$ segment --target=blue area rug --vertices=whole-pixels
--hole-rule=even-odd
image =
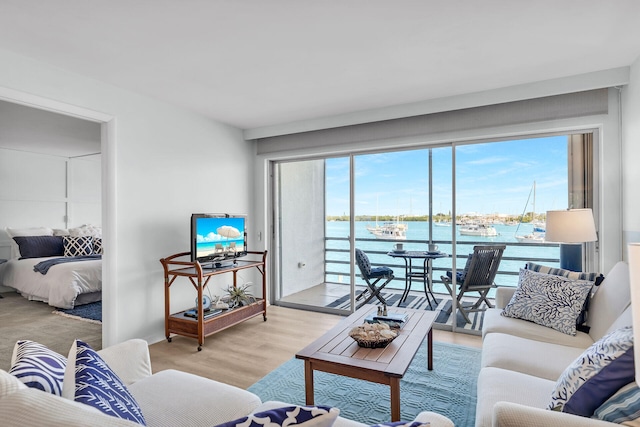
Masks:
[[[56,314],[62,315],[66,317],[76,318],[80,320],[91,321],[97,323],[101,323],[102,315],[102,304],[101,300],[96,302],[77,306],[72,309],[57,309],[53,312]]]
[[[426,339],[402,380],[400,388],[401,402],[401,420],[410,422],[421,411],[432,411],[449,417],[457,427],[473,427],[475,423],[476,393],[476,385],[480,367],[480,349],[444,343],[434,342],[434,370],[427,371]],[[370,425],[391,421],[390,402],[388,386],[316,371],[314,375],[315,395],[315,404],[332,406],[340,409],[340,416]],[[301,405],[305,405],[304,376],[304,361],[295,358],[288,361],[247,389],[258,395],[263,401],[274,400]]]

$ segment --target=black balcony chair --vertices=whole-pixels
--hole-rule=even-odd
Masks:
[[[361,272],[361,276],[366,283],[368,288],[357,296],[356,301],[358,301],[368,294],[368,295],[364,301],[358,305],[358,308],[367,303],[375,296],[382,304],[386,304],[386,300],[380,295],[380,292],[394,277],[392,269],[386,266],[371,268],[371,264],[367,255],[361,249],[356,249],[355,254],[356,262]],[[376,286],[381,280],[386,280],[381,285]]]
[[[496,287],[494,280],[498,270],[506,245],[479,245],[474,247],[473,253],[468,256],[465,268],[457,273],[456,278],[456,283],[459,289],[455,303],[462,314],[467,323],[471,323],[468,313],[483,311],[488,307],[493,307],[487,297],[489,290]],[[441,276],[441,279],[448,290],[451,295],[453,280],[452,272],[448,271],[446,276]],[[462,298],[476,292],[480,295],[473,304],[463,304]],[[480,307],[484,301],[487,307]]]

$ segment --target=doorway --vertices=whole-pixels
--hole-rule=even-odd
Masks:
[[[115,119],[110,115],[41,97],[4,88],[0,88],[0,101],[35,110],[69,117],[94,124],[99,127],[99,139],[98,144],[100,159],[96,164],[99,169],[101,178],[99,208],[103,234],[103,242],[111,248],[109,253],[105,253],[103,257],[102,282],[103,319],[102,328],[102,342],[103,346],[111,340],[113,330],[109,321],[113,316],[115,308],[111,305],[113,290],[109,285],[114,274],[115,242],[114,230],[115,214],[115,197],[114,193],[115,173],[115,154],[113,148],[115,144]],[[76,214],[83,209],[77,207]]]

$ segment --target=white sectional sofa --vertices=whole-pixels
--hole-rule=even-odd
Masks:
[[[573,336],[524,320],[502,316],[501,312],[515,292],[515,288],[497,288],[496,307],[486,312],[482,331],[483,341],[481,367],[477,387],[476,427],[497,426],[503,427],[554,426],[572,427],[611,426],[616,424],[545,409],[549,406],[557,380],[567,367],[589,347],[608,333],[624,326],[631,326],[630,289],[628,265],[620,261],[606,276],[602,283],[592,295],[589,307],[587,325],[591,327],[588,333],[579,331]]]
[[[147,342],[133,339],[97,352],[111,370],[117,374],[139,406],[148,426],[179,427],[183,426],[210,427],[238,419],[250,414],[288,405],[281,402],[263,402],[254,394],[236,387],[176,370],[166,370],[152,374]],[[134,422],[107,415],[87,405],[33,388],[29,388],[8,372],[0,370],[0,426],[11,427],[62,425],[71,427],[78,426],[137,426]],[[430,422],[431,427],[453,427],[453,423],[446,417],[430,412],[422,412],[413,421]],[[332,425],[338,427],[365,427],[361,423],[338,417]],[[315,423],[315,427],[323,425]]]

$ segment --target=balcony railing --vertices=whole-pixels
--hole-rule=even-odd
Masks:
[[[502,259],[496,280],[496,284],[503,286],[516,286],[520,268],[524,268],[525,264],[530,261],[552,266],[559,266],[559,245],[552,243],[523,243],[484,239],[475,241],[467,240],[456,242],[456,266],[458,270],[464,267],[468,254],[472,252],[474,245],[503,244],[507,246]],[[393,258],[386,255],[397,241],[366,238],[357,238],[356,247],[365,251],[369,257],[373,266],[389,266],[395,271],[395,279],[386,287],[403,290],[405,285],[405,266],[402,260]],[[325,282],[332,283],[348,283],[350,272],[349,249],[349,238],[327,237],[325,244]],[[433,264],[433,279],[434,293],[448,293],[439,278],[452,268],[452,256],[446,258],[434,259]],[[406,250],[425,250],[428,242],[423,240],[405,240],[401,242]],[[438,245],[440,250],[451,255],[452,241],[432,241]],[[414,283],[411,289],[416,290],[422,289],[422,285]],[[414,268],[422,268],[422,263],[415,263]]]

